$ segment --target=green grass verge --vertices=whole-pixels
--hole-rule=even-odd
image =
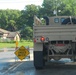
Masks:
[[[15,48],[16,47],[16,43],[0,43],[0,48]],[[18,47],[23,46],[29,46],[30,48],[33,47],[33,42],[31,41],[21,41],[23,42],[18,42]]]

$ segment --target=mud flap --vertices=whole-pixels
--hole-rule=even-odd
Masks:
[[[34,65],[36,69],[43,68],[44,64],[43,59],[43,51],[34,51]]]

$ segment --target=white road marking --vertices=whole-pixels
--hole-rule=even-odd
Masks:
[[[4,75],[10,71],[13,71],[23,63],[24,62],[18,63],[19,62],[15,63],[14,64],[14,65],[9,68],[7,68],[9,69],[5,71],[4,74]]]

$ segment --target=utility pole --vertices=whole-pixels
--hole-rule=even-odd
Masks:
[[[54,13],[57,17],[57,0],[55,0],[55,8]]]
[[[55,0],[55,1],[56,6],[55,4],[56,11],[56,17],[57,15],[57,0]]]

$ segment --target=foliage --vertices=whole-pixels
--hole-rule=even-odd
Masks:
[[[42,6],[40,10],[41,16],[45,15],[48,16],[54,16],[56,14],[52,13],[55,11],[53,10],[57,11],[57,15],[62,15],[60,16],[65,15],[76,15],[76,0],[44,0]]]
[[[33,42],[31,41],[26,40],[18,42],[18,47],[25,46],[33,47]],[[16,46],[15,42],[11,43],[1,43],[0,41],[0,48],[15,48]]]
[[[17,25],[19,24],[16,23],[21,14],[21,11],[17,10],[7,9],[5,10],[0,10],[0,27],[4,29],[6,29],[12,31],[16,31]],[[18,30],[18,29],[17,28],[17,30]]]
[[[40,10],[41,16],[45,16],[43,15],[48,16],[54,16],[55,14],[54,15],[54,10],[58,12],[58,7],[61,11],[62,7],[61,9],[61,0],[44,0],[42,6]]]
[[[58,15],[58,16],[62,15],[60,16],[66,15],[64,16],[69,15],[67,16],[71,15],[69,16],[73,15],[74,17],[76,14],[76,0],[44,0],[42,6],[37,6],[33,4],[29,5],[26,5],[24,9],[25,10],[19,11],[21,10],[11,10],[13,9],[0,10],[0,28],[1,28],[11,31],[21,31],[21,38],[28,39],[32,39],[33,33],[33,26],[34,18],[33,20],[34,16],[35,15],[36,15],[40,18],[44,16],[53,16]],[[57,11],[57,14],[54,14],[54,11]],[[45,23],[43,19],[43,25]]]
[[[27,26],[28,27],[24,27],[21,31],[21,37],[22,37],[27,40],[28,39],[32,39],[33,35],[33,31],[31,27]]]
[[[67,10],[71,13],[67,15],[76,15],[76,0],[63,0],[63,4],[64,3],[66,7],[65,8],[66,12]]]
[[[33,19],[34,15],[38,15],[39,8],[40,7],[32,4],[30,5],[28,5],[24,8],[26,9],[22,11],[22,16],[21,17],[23,21],[22,20],[23,24],[25,24],[31,27],[32,29],[33,25],[33,21],[35,21]]]

